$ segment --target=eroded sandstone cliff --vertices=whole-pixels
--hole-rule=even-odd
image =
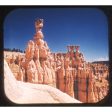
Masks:
[[[80,101],[74,99],[65,93],[64,93],[57,89],[47,85],[42,84],[38,84],[26,83],[21,81],[17,81],[14,76],[9,67],[6,61],[4,61],[4,87],[6,96],[13,102],[16,103],[24,104],[43,103],[80,103]]]
[[[108,77],[109,73],[108,66],[104,64],[99,64],[89,63],[84,59],[84,55],[80,51],[80,46],[75,45],[71,45],[67,46],[67,50],[69,50],[65,53],[52,53],[49,47],[48,46],[46,41],[44,41],[44,36],[42,32],[43,24],[43,19],[38,19],[35,23],[36,32],[33,39],[28,42],[25,54],[24,55],[19,54],[17,55],[16,53],[16,57],[15,59],[13,54],[12,58],[10,55],[10,58],[6,57],[5,58],[13,74],[16,79],[17,80],[15,84],[19,81],[23,81],[20,84],[26,85],[20,88],[20,90],[25,87],[25,88],[27,92],[35,86],[37,88],[41,87],[43,85],[42,89],[43,88],[46,90],[47,87],[50,88],[54,87],[57,88],[63,92],[68,94],[70,96],[81,101],[82,102],[91,102],[91,103],[100,101],[101,100],[107,95],[108,91],[108,85],[109,87],[108,81]],[[56,96],[57,93],[53,93],[52,95]],[[26,87],[26,86],[30,85],[30,89]],[[21,97],[18,101],[25,98]],[[35,94],[36,95],[38,90],[37,91],[36,89]],[[16,94],[21,94],[21,91]],[[48,101],[44,100],[46,101],[42,103],[46,103]],[[42,95],[43,94],[45,93],[41,91]],[[34,94],[32,93],[26,93],[29,94]],[[34,86],[32,88],[31,84],[32,85]],[[33,96],[33,98],[36,97],[36,96]],[[27,84],[25,83],[23,82],[27,82]],[[53,100],[54,99],[52,99],[51,104]],[[14,99],[16,96],[15,94]],[[58,98],[61,99],[61,98],[62,97]],[[51,87],[48,86],[53,86]]]

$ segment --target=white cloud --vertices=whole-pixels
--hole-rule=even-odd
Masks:
[[[108,61],[110,59],[107,57],[99,57],[95,59],[94,58],[92,59],[86,59],[86,58],[84,59],[88,62],[101,61]]]
[[[102,58],[104,57],[101,57],[96,60],[101,61],[108,61],[108,57]]]
[[[96,59],[93,59],[93,61],[108,61],[110,59],[107,57],[100,57]]]

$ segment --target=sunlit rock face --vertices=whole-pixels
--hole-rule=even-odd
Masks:
[[[25,54],[25,68],[24,68],[26,72],[25,77],[27,78],[25,78],[27,82],[37,83],[41,84],[45,84],[50,85],[55,87],[56,86],[55,69],[53,67],[54,65],[52,56],[49,48],[47,44],[48,43],[44,41],[43,38],[44,37],[42,32],[43,24],[43,19],[40,19],[35,22],[35,24],[36,32],[34,36],[34,40],[30,40],[28,43]]]
[[[108,85],[109,87],[108,80],[109,73],[108,68],[108,66],[102,63],[89,63],[84,59],[84,55],[80,51],[80,46],[78,45],[71,45],[67,46],[67,52],[65,53],[52,53],[49,47],[48,46],[46,41],[44,41],[44,35],[42,31],[43,25],[44,27],[44,23],[43,19],[38,19],[35,23],[36,32],[35,33],[33,39],[28,41],[24,56],[21,54],[16,55],[14,53],[13,56],[8,56],[7,52],[5,52],[5,58],[14,76],[18,81],[22,81],[21,84],[26,85],[21,88],[26,88],[27,85],[32,85],[31,86],[31,87],[35,86],[35,88],[38,84],[37,88],[42,86],[42,84],[44,85],[42,88],[52,87],[57,88],[61,91],[68,94],[70,96],[81,101],[82,102],[86,102],[90,103],[97,102],[101,100],[107,95],[108,91]],[[44,103],[48,102],[43,100],[43,104]],[[17,94],[21,94],[20,90]],[[22,103],[22,100],[17,100]],[[27,84],[26,84],[22,82],[27,82]],[[50,100],[49,102],[54,102]],[[16,96],[15,94],[14,99]],[[36,92],[37,94],[37,89]],[[35,97],[37,96],[32,96]]]
[[[14,76],[8,65],[6,61],[4,61],[4,87],[6,96],[10,99],[8,100],[10,100],[15,103],[23,104],[27,104],[44,103],[82,103],[79,101],[74,99],[65,93],[64,93],[57,89],[47,85],[42,84],[38,84],[26,83],[21,81],[17,81]]]

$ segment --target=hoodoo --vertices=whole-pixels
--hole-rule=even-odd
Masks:
[[[77,99],[82,102],[91,102],[91,103],[100,101],[101,100],[107,95],[108,91],[108,77],[109,73],[108,69],[108,65],[107,65],[103,63],[88,63],[84,58],[84,54],[80,52],[80,50],[81,46],[77,45],[71,45],[67,46],[67,52],[65,53],[59,52],[61,53],[52,53],[45,40],[44,39],[44,35],[42,31],[42,30],[44,26],[44,21],[43,19],[39,19],[35,21],[35,31],[34,38],[28,42],[26,49],[25,54],[23,54],[15,55],[13,52],[13,56],[9,56],[8,52],[4,52],[5,59],[9,65],[5,64],[4,68],[5,70],[10,69],[6,66],[9,66],[11,70],[10,73],[14,75],[15,79],[13,78],[15,82],[13,86],[19,85],[17,89],[19,88],[21,89],[20,91],[15,89],[14,96],[10,94],[12,99],[21,95],[21,90],[25,87],[28,94],[29,95],[31,91],[35,88],[38,90],[34,90],[34,93],[36,93],[32,98],[36,97],[35,101],[36,103],[36,99],[38,100],[36,94],[38,94],[39,90],[38,88],[43,88],[41,92],[40,90],[41,95],[45,96],[44,93],[44,89],[47,97],[47,94],[51,96],[49,97],[50,99],[53,94],[53,97],[56,96],[55,98],[59,97],[61,98],[57,100],[63,99],[62,100],[66,97],[71,100],[67,101],[71,103],[72,103],[76,101],[76,103],[78,102],[74,99]],[[48,93],[48,88],[54,91],[52,92],[54,93]],[[59,93],[62,97],[62,98],[55,95]],[[49,100],[48,103],[53,102],[53,98],[52,100]],[[7,72],[5,72],[5,77],[7,77]],[[43,100],[43,103],[46,103],[47,101]],[[19,102],[22,102],[21,98],[20,100],[18,99]],[[59,102],[67,102],[65,101],[56,101]],[[27,102],[25,98],[23,101]],[[7,83],[5,87],[8,86],[9,87]],[[16,95],[15,91],[16,93],[17,91],[17,96]],[[69,95],[65,95],[65,93],[67,94]],[[6,79],[9,80],[11,79]],[[60,90],[61,92],[58,91]]]

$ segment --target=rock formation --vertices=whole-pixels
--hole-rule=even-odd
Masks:
[[[44,36],[42,32],[43,24],[43,19],[40,19],[35,22],[36,34],[34,36],[34,40],[30,40],[28,43],[25,54],[25,61],[26,81],[29,82],[36,83],[47,84],[53,86],[57,85],[56,84],[55,71],[52,67],[51,62],[52,62],[51,59],[52,56],[51,55],[50,50],[46,42],[43,40]]]
[[[74,99],[65,93],[64,93],[57,89],[47,85],[42,84],[38,84],[26,83],[21,81],[17,81],[14,76],[9,67],[6,61],[4,61],[4,87],[6,96],[13,102],[19,104],[35,104],[54,103],[81,103],[81,102],[75,99]]]
[[[107,95],[108,91],[109,84],[108,83],[108,77],[109,75],[108,66],[103,64],[89,63],[85,61],[83,53],[80,52],[80,46],[76,45],[71,45],[67,46],[67,53],[52,53],[49,48],[47,44],[48,43],[44,41],[44,36],[42,32],[43,24],[43,19],[38,19],[35,23],[36,32],[33,40],[29,40],[26,50],[25,54],[26,55],[21,57],[19,54],[15,59],[13,54],[9,60],[9,58],[5,58],[16,79],[20,81],[27,82],[35,84],[46,84],[45,89],[48,85],[57,88],[63,92],[68,94],[70,96],[81,101],[82,102],[87,102],[91,103],[93,102],[97,102],[101,100]]]

